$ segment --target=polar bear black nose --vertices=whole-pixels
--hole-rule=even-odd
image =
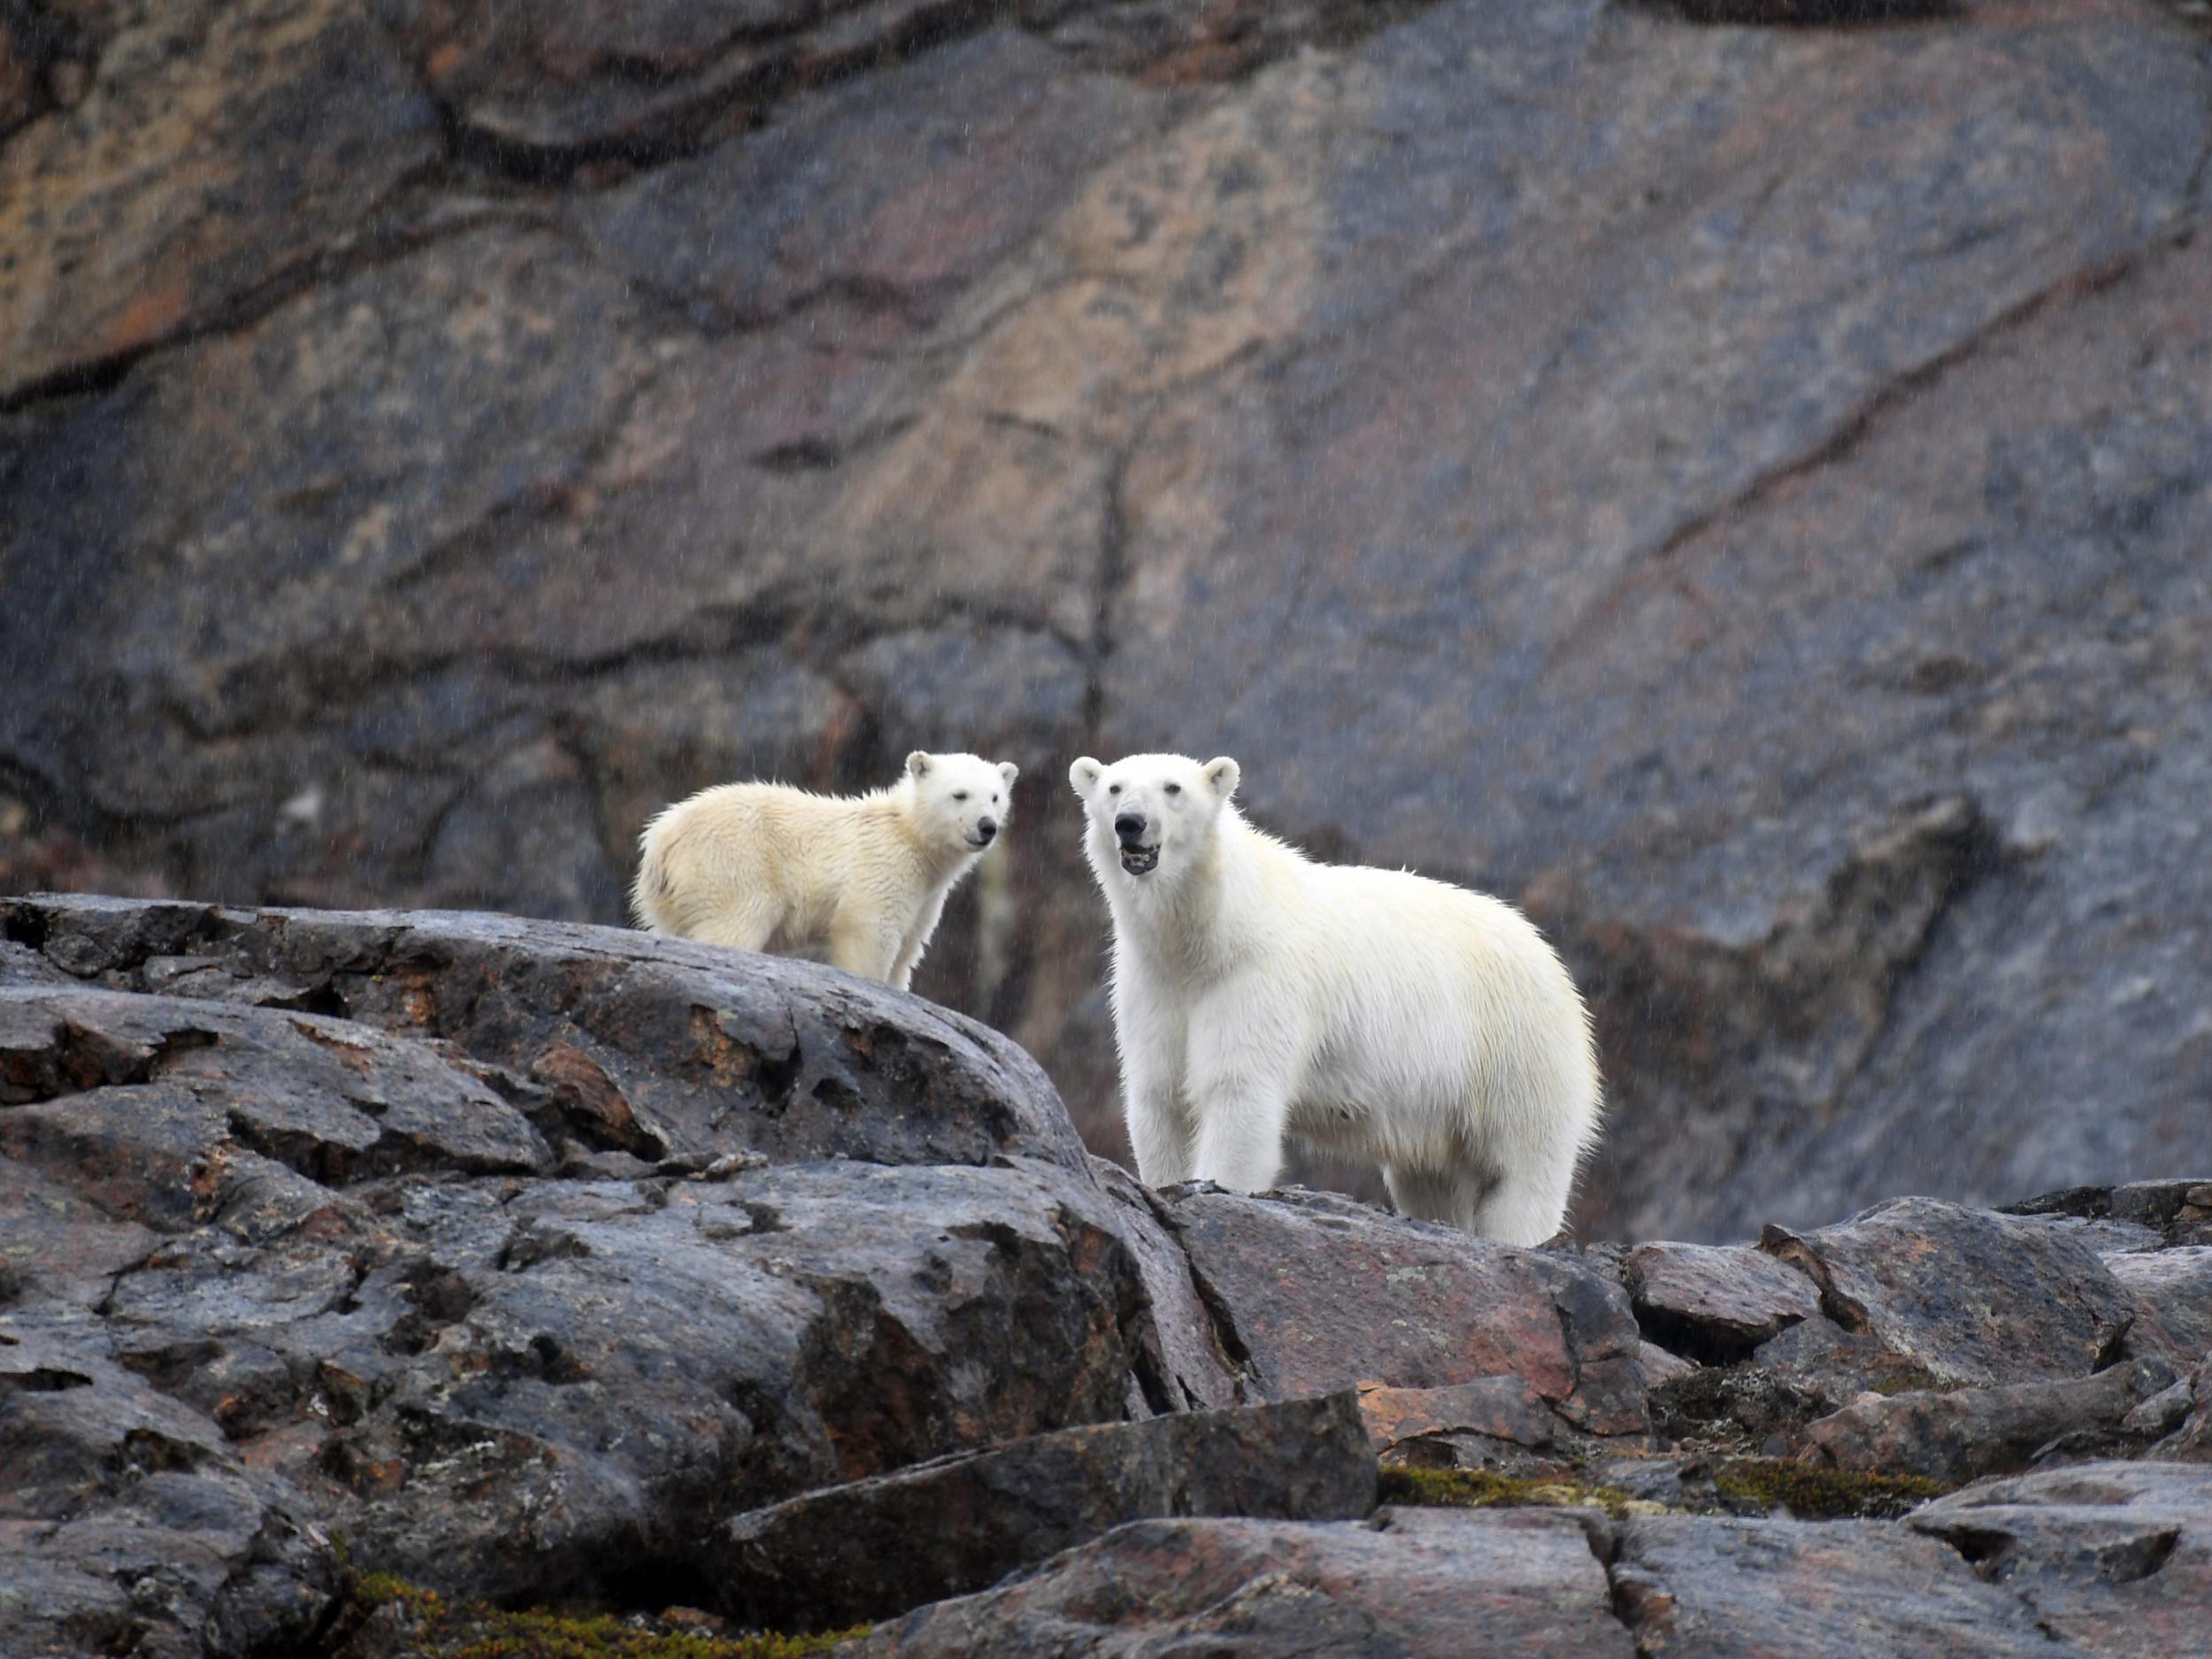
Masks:
[[[998,826],[995,820],[987,817],[979,820],[977,827],[979,834],[983,841],[987,843],[993,840],[997,833]]]
[[[1113,821],[1118,836],[1124,840],[1129,840],[1141,835],[1147,826],[1147,818],[1141,813],[1132,810],[1119,813]]]

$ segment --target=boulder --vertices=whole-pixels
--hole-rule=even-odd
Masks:
[[[2014,1473],[2050,1459],[2072,1460],[2109,1450],[2134,1437],[2142,1445],[2155,1436],[2129,1427],[2136,1408],[2171,1387],[2177,1379],[2172,1367],[2158,1360],[2138,1360],[2082,1379],[1930,1392],[1864,1395],[1844,1409],[1806,1425],[1804,1439],[1813,1455],[1839,1469],[1870,1473],[1909,1474],[1956,1486],[1984,1476]]]
[[[1504,1375],[1437,1387],[1400,1387],[1379,1384],[1363,1385],[1358,1393],[1359,1408],[1377,1454],[1386,1463],[1480,1468],[1564,1452],[1581,1437],[1521,1375]]]
[[[1818,1287],[1823,1310],[1847,1331],[1865,1334],[1945,1382],[1976,1384],[2083,1377],[2114,1356],[2133,1316],[2129,1299],[2100,1254],[2078,1238],[2024,1220],[1931,1200],[1900,1199],[1879,1205],[1843,1224],[1802,1234],[1770,1225],[1760,1248],[1805,1271]]]
[[[2039,1624],[2070,1651],[2119,1659],[2177,1659],[2203,1650],[2206,1608],[2212,1605],[2212,1470],[2198,1464],[2094,1463],[1978,1484],[1917,1510],[1908,1524],[1916,1531],[1947,1543],[1979,1574],[2031,1607]]]
[[[1738,1359],[1792,1325],[1819,1314],[1819,1296],[1811,1278],[1793,1266],[1746,1246],[1709,1247],[1659,1242],[1637,1246],[1624,1259],[1623,1276],[1639,1325],[1669,1350],[1701,1359]]]
[[[373,1043],[378,1030],[434,1041],[479,1078],[478,1094],[511,1097],[568,1146],[657,1161],[672,1155],[752,1151],[778,1163],[841,1157],[874,1162],[981,1164],[1000,1155],[1037,1157],[1082,1170],[1087,1156],[1035,1062],[999,1033],[883,987],[808,963],[760,957],[617,929],[549,926],[478,914],[257,910],[96,899],[0,900],[0,932],[87,985],[178,1000],[327,1013]],[[306,1018],[293,1029],[344,1031]]]
[[[2186,1398],[2177,1400],[2159,1396],[2161,1418],[2171,1414],[2178,1417],[2170,1434],[2154,1448],[2153,1455],[2160,1457],[2212,1463],[2212,1354],[2208,1354],[2186,1380],[2189,1391]]]
[[[1120,1528],[994,1591],[921,1609],[849,1647],[866,1659],[1029,1659],[1043,1652],[1074,1659],[1186,1651],[1254,1655],[1398,1655],[1402,1659],[1447,1659],[1473,1652],[1507,1651],[1553,1659],[1629,1659],[1635,1648],[1610,1611],[1605,1575],[1574,1518],[1540,1511],[1483,1514],[1386,1509],[1372,1523],[1318,1525],[1238,1520],[1143,1522]]]
[[[1519,1377],[1569,1424],[1595,1434],[1636,1433],[1646,1426],[1639,1333],[1624,1293],[1609,1277],[1571,1256],[1508,1247],[1436,1225],[1403,1221],[1340,1198],[1294,1192],[1255,1198],[1200,1186],[1164,1193],[1163,1204],[1248,1399],[1287,1399],[1375,1381],[1396,1388],[1432,1388],[1500,1377]]]
[[[1217,1386],[1187,1323],[1197,1293],[1149,1207],[1102,1191],[1042,1075],[1005,1040],[909,997],[819,968],[620,933],[479,917],[223,910],[184,904],[15,900],[0,907],[12,949],[0,987],[0,1355],[27,1355],[19,1331],[37,1332],[37,1409],[122,1424],[149,1398],[175,1424],[176,1466],[229,1483],[200,1608],[230,1579],[221,1553],[275,1528],[327,1568],[319,1527],[344,1533],[357,1563],[449,1592],[509,1601],[623,1594],[638,1572],[667,1585],[695,1579],[710,1524],[797,1493],[1041,1432],[1178,1409]],[[48,1476],[55,1515],[124,1517],[92,1454]],[[319,1616],[334,1581],[284,1566],[303,1605],[253,1614],[278,1630]],[[1164,1337],[1148,1284],[1183,1323]]]
[[[2002,1586],[1985,1582],[1965,1558],[1944,1543],[1893,1523],[1845,1520],[1817,1523],[1670,1516],[1632,1517],[1621,1526],[1611,1572],[1614,1607],[1634,1636],[1639,1654],[1737,1659],[1855,1659],[1870,1654],[1944,1655],[1948,1659],[2070,1659],[2085,1650],[2047,1635],[2030,1608]]]
[[[2189,1366],[2212,1350],[2212,1246],[2196,1245],[2157,1250],[2116,1254],[2108,1257],[2106,1265],[2131,1299],[2133,1316],[2125,1338],[2129,1353],[2160,1358],[2174,1365]]]

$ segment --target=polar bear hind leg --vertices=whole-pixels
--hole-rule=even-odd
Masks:
[[[1553,1166],[1520,1171],[1492,1186],[1480,1198],[1471,1221],[1462,1224],[1478,1234],[1515,1245],[1534,1248],[1553,1237],[1561,1227],[1573,1179],[1575,1162],[1571,1156]]]
[[[1408,1217],[1443,1223],[1486,1238],[1517,1246],[1533,1247],[1551,1239],[1559,1228],[1572,1174],[1572,1164],[1554,1179],[1525,1171],[1494,1181],[1466,1170],[1441,1171],[1386,1167],[1382,1172],[1394,1208]]]
[[[782,905],[771,895],[756,892],[725,904],[694,925],[689,936],[704,942],[733,949],[758,952],[766,949],[782,919]]]
[[[1399,1213],[1410,1218],[1440,1222],[1464,1230],[1477,1231],[1476,1221],[1489,1184],[1469,1171],[1383,1167],[1382,1173],[1394,1206]]]

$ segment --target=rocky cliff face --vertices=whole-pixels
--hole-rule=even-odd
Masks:
[[[595,1652],[498,1609],[546,1602],[658,1618],[692,1641],[762,1626],[865,1655],[1452,1655],[1511,1646],[1550,1653],[2197,1655],[2212,1591],[2212,1180],[2072,1190],[2006,1213],[1902,1199],[1825,1229],[1769,1228],[1755,1244],[1517,1250],[1319,1194],[1148,1193],[1082,1149],[1048,1081],[989,1030],[829,971],[580,926],[440,913],[328,913],[60,898],[0,902],[0,1652],[168,1659],[353,1659]]]
[[[1115,1139],[1094,902],[1058,778],[1071,756],[1162,745],[1239,756],[1255,816],[1325,855],[1411,864],[1517,898],[1559,938],[1599,1010],[1617,1116],[1581,1214],[1591,1234],[1740,1235],[1771,1214],[1809,1225],[1904,1187],[1972,1199],[2153,1173],[2201,1132],[2212,1074],[2212,887],[2202,847],[2212,532],[2212,63],[2201,17],[2156,0],[1981,5],[1832,29],[1819,4],[1663,9],[1596,0],[800,4],[21,1],[0,8],[0,851],[12,887],[67,883],[251,902],[459,904],[611,922],[646,813],[707,780],[768,773],[833,787],[879,781],[911,745],[972,745],[1025,766],[1012,846],[959,906],[923,988],[1012,1033],[1045,1060],[1096,1146]]]

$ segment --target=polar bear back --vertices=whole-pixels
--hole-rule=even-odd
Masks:
[[[1584,1006],[1558,956],[1518,910],[1494,897],[1400,870],[1306,864],[1302,906],[1283,918],[1294,923],[1283,944],[1310,976],[1318,1025],[1306,1094],[1362,1105],[1385,1097],[1399,1103],[1405,1128],[1418,1134],[1466,1133],[1469,1095],[1484,1101],[1486,1135],[1513,1141],[1555,1131],[1563,1102],[1571,1103],[1578,1152],[1597,1131],[1598,1074]]]
[[[768,949],[787,952],[820,940],[844,895],[855,883],[904,889],[915,885],[917,859],[897,803],[888,792],[854,798],[819,795],[785,785],[746,782],[717,786],[703,790],[659,814],[646,830],[635,908],[644,925],[680,936],[697,936],[741,895],[771,901],[782,918]]]
[[[1224,1029],[1246,1032],[1279,1028],[1299,1049],[1288,1127],[1302,1138],[1341,1151],[1412,1168],[1466,1164],[1516,1169],[1535,1162],[1578,1164],[1599,1135],[1601,1089],[1586,1010],[1565,967],[1535,927],[1514,907],[1492,896],[1403,871],[1316,863],[1224,808],[1216,825],[1210,864],[1189,899],[1159,910],[1138,899],[1117,934],[1117,974],[1140,979],[1188,1007],[1205,1003]],[[1125,930],[1136,956],[1120,962]]]

